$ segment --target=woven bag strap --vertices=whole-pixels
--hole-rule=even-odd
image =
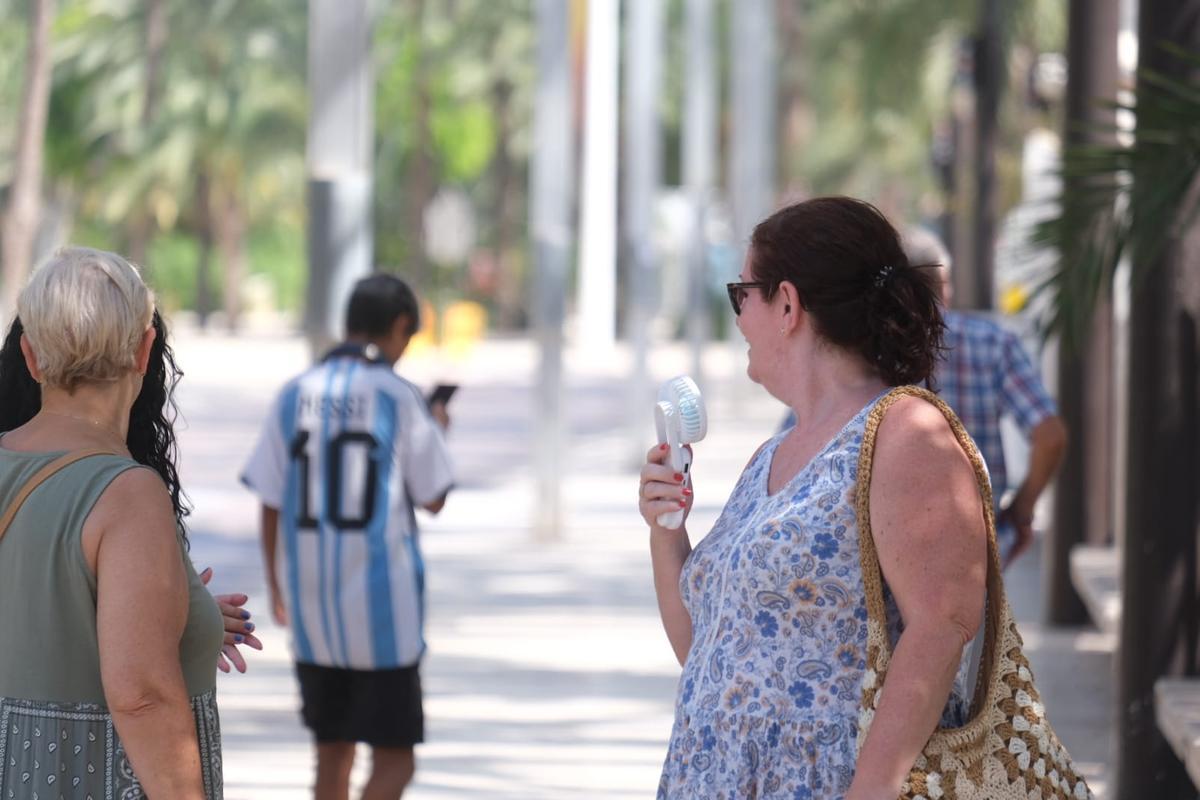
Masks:
[[[882,398],[871,411],[867,419],[859,456],[856,489],[856,513],[859,536],[861,568],[869,618],[886,631],[887,621],[883,590],[883,579],[871,527],[869,501],[872,468],[877,432],[884,415],[893,404],[905,396],[919,397],[937,407],[945,417],[974,470],[982,502],[988,538],[988,562],[986,590],[985,638],[975,690],[971,717],[981,705],[990,683],[995,661],[995,648],[1001,622],[1001,613],[1006,604],[995,532],[994,508],[990,481],[981,456],[959,419],[943,400],[928,390],[913,386],[902,386],[894,389]],[[891,642],[885,635],[881,646],[887,651],[881,655],[891,662]]]
[[[70,452],[54,460],[37,471],[22,487],[0,518],[0,539],[4,536],[11,523],[27,498],[38,486],[64,468],[82,459],[98,455],[117,455],[110,451],[97,448],[93,448]]]

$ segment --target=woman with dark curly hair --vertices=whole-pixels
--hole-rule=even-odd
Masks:
[[[244,669],[232,645],[253,639],[238,598],[210,596],[186,553],[185,504],[176,468],[172,391],[179,374],[153,296],[131,264],[115,254],[84,248],[63,248],[34,275],[19,297],[17,316],[0,351],[0,445],[0,737],[0,796],[219,798],[223,792],[214,676],[222,651]]]
[[[740,280],[728,287],[738,327],[748,343],[748,376],[793,409],[798,422],[762,445],[751,459],[712,531],[692,550],[686,529],[664,529],[657,516],[692,504],[692,493],[665,463],[662,447],[652,449],[641,474],[640,511],[649,524],[655,585],[666,633],[683,667],[672,734],[659,790],[659,798],[789,797],[894,800],[934,728],[964,724],[970,704],[968,647],[983,619],[988,533],[973,466],[943,412],[919,389],[890,390],[928,382],[940,350],[943,327],[934,268],[907,262],[898,233],[878,210],[863,201],[830,196],[782,208],[755,228]],[[869,527],[885,588],[887,627],[895,653],[874,719],[860,715],[864,689],[873,685],[868,650],[868,591],[860,561],[858,461],[871,412],[889,409],[878,426],[869,491]]]

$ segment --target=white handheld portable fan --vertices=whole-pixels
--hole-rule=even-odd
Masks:
[[[684,475],[684,487],[691,487],[690,470],[692,455],[683,445],[700,442],[707,433],[707,416],[702,396],[695,382],[689,376],[679,376],[666,382],[660,387],[655,412],[658,441],[669,445],[669,464],[676,472]],[[684,509],[658,515],[657,523],[667,529],[678,529],[683,525]]]

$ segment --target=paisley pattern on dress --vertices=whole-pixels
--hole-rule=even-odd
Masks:
[[[63,797],[83,800],[142,800],[146,797],[105,707],[99,704],[39,702],[0,697],[0,800],[58,800]],[[191,699],[200,746],[203,781],[207,800],[220,800],[223,796],[220,731],[214,689]]]
[[[675,720],[658,791],[659,800],[774,798],[805,800],[843,797],[855,771],[855,739],[862,682],[866,666],[866,611],[854,507],[857,463],[866,417],[878,398],[856,415],[793,479],[773,496],[766,491],[772,457],[787,431],[768,441],[745,469],[715,526],[690,554],[679,579],[683,601],[692,619],[693,637],[678,689]],[[941,724],[963,725],[968,707],[964,663]],[[887,596],[893,641],[903,628],[891,595]]]

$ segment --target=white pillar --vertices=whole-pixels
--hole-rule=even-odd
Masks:
[[[309,283],[307,293],[305,329],[315,356],[340,337],[345,306],[354,283],[371,271],[373,262],[372,212],[371,207],[373,159],[373,77],[370,65],[370,23],[366,0],[308,0],[308,83],[310,99],[307,152],[309,223],[308,227]]]
[[[627,282],[626,309],[633,356],[628,398],[629,408],[628,423],[631,457],[638,465],[642,461],[653,430],[651,413],[655,396],[648,369],[651,321],[659,307],[660,277],[653,239],[655,210],[662,169],[659,108],[664,40],[662,0],[635,0],[626,6],[626,46],[624,52],[624,145],[622,169],[624,254]]]
[[[687,331],[691,352],[691,375],[701,389],[705,388],[702,353],[711,331],[708,290],[706,222],[716,180],[718,111],[717,106],[717,66],[713,0],[688,0],[686,7],[686,74],[682,139],[683,180],[691,211],[689,246],[686,256],[688,295]]]
[[[617,184],[618,78],[618,46],[619,0],[587,0],[587,37],[581,226],[577,291],[577,339],[584,348],[611,347],[615,339],[616,191]]]
[[[562,381],[563,326],[567,260],[571,241],[570,197],[573,173],[568,8],[562,0],[538,0],[536,7],[537,33],[537,82],[533,126],[533,150],[530,172],[530,214],[535,276],[535,321],[541,353],[537,399],[537,427],[536,465],[538,481],[536,535],[545,540],[559,537],[562,523],[561,482],[565,433]]]
[[[773,14],[773,0],[740,0],[731,7],[732,63],[731,91],[733,118],[730,147],[730,174],[733,223],[738,249],[743,255],[754,226],[773,210],[775,173],[774,160],[775,78],[775,56]]]

